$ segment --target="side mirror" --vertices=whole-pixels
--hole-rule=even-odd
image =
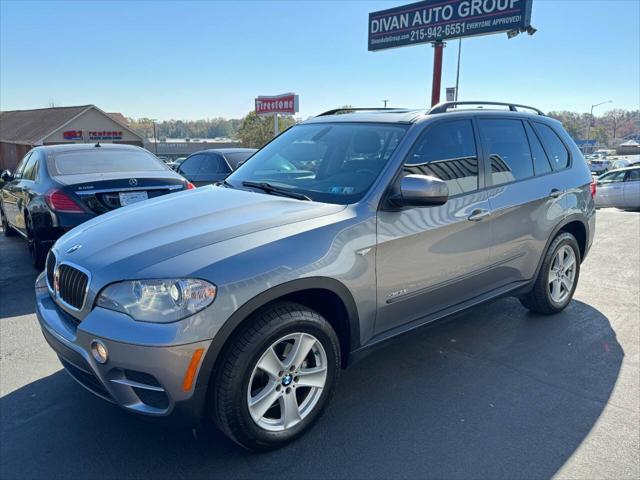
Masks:
[[[447,202],[449,195],[448,185],[443,181],[435,177],[422,175],[407,175],[400,180],[400,192],[392,196],[391,200],[393,204],[399,207],[422,207],[443,205]]]
[[[431,207],[445,204],[449,198],[449,188],[446,183],[438,178],[425,175],[407,175],[400,180],[400,192],[390,198],[393,204],[399,207]]]
[[[0,175],[0,177],[3,181],[8,182],[12,181],[13,179],[13,175],[10,170],[4,170]]]

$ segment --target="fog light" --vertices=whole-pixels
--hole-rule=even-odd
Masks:
[[[94,358],[98,363],[103,364],[107,363],[108,357],[108,351],[105,345],[101,341],[94,340],[91,344],[91,351]]]

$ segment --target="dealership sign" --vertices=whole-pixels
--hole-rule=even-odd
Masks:
[[[370,13],[368,31],[368,50],[372,51],[457,38],[508,31],[520,31],[530,26],[531,9],[533,0],[427,0],[421,2]]]
[[[274,96],[260,96],[255,98],[255,111],[257,115],[276,114],[286,114],[293,115],[299,111],[298,100],[298,95],[291,93]]]

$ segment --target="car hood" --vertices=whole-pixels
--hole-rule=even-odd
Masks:
[[[167,195],[115,210],[95,218],[77,227],[60,238],[54,247],[58,259],[73,262],[95,271],[107,266],[120,269],[122,273],[133,273],[156,263],[200,248],[259,231],[340,212],[346,206],[298,200],[243,190],[209,186]]]

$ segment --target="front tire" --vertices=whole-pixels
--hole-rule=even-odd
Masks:
[[[534,312],[546,315],[558,313],[564,309],[570,303],[578,283],[581,259],[579,246],[574,236],[567,232],[561,232],[553,241],[548,249],[533,288],[530,292],[519,299],[522,305]]]
[[[319,417],[333,395],[340,370],[340,350],[338,338],[330,324],[318,313],[302,305],[287,302],[276,304],[255,314],[225,350],[212,388],[211,415],[221,430],[236,443],[251,450],[268,450],[280,447],[301,436]]]

